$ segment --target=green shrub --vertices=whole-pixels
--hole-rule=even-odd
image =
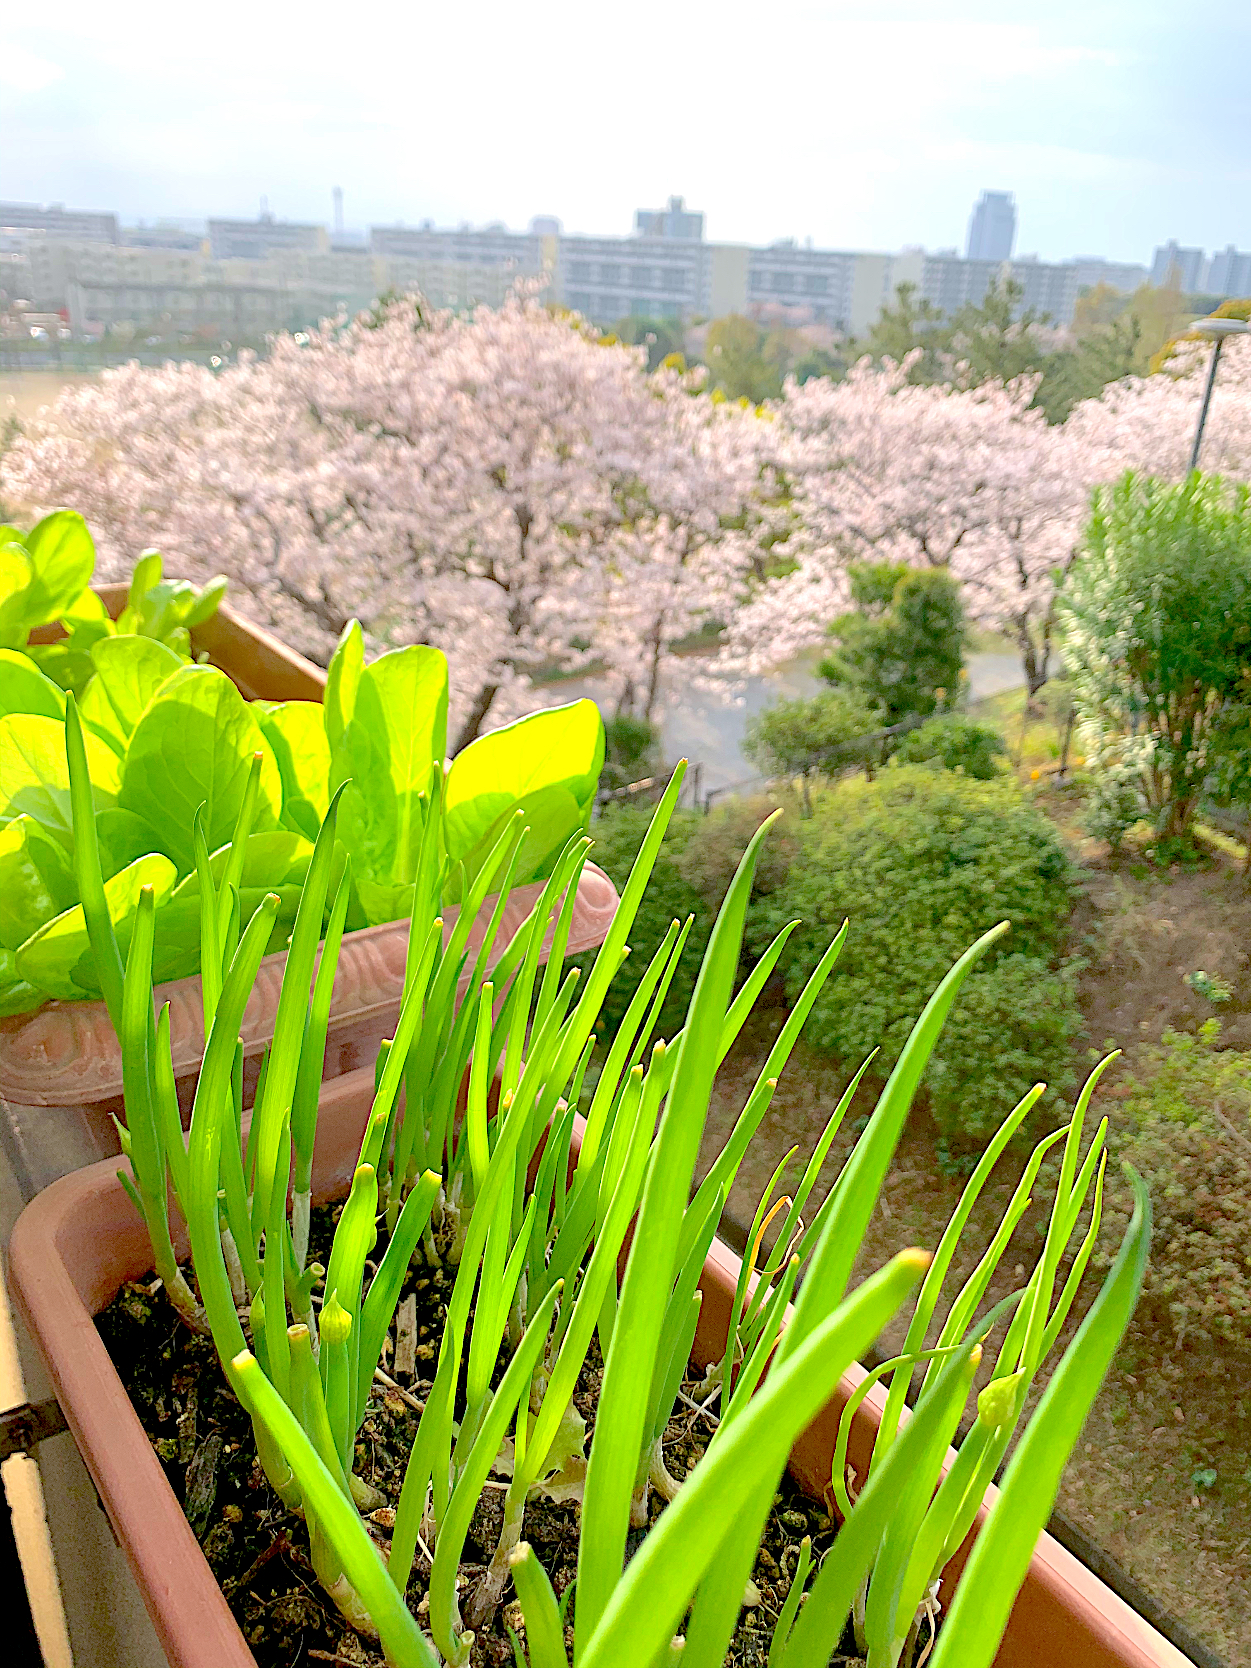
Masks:
[[[1001,733],[992,726],[979,723],[965,715],[952,713],[933,717],[904,736],[894,750],[893,757],[903,763],[917,763],[935,760],[946,770],[962,770],[966,776],[979,780],[993,780],[999,773],[998,760],[1007,753]]]
[[[1251,1109],[1251,1053],[1219,1049],[1220,1021],[1205,1021],[1197,1037],[1167,1031],[1159,1048],[1144,1049],[1139,1074],[1130,1081],[1126,1110],[1128,1126],[1116,1133],[1116,1155],[1132,1163],[1150,1187],[1154,1214],[1152,1251],[1144,1288],[1143,1305],[1173,1327],[1180,1343],[1187,1336],[1217,1339],[1246,1348],[1251,1345]],[[1128,1199],[1117,1195],[1108,1215],[1127,1218]]]
[[[882,727],[876,709],[857,694],[842,690],[830,690],[812,697],[777,702],[756,715],[749,723],[742,751],[767,777],[797,776],[815,768],[835,772],[858,761],[862,754],[845,744]]]
[[[801,919],[781,962],[788,1000],[795,999],[825,946],[846,916],[852,925],[840,962],[808,1021],[807,1038],[852,1068],[880,1043],[879,1068],[888,1071],[921,1008],[945,970],[978,933],[1003,918],[1013,921],[1013,933],[968,977],[925,1079],[945,1149],[965,1150],[996,1127],[1015,1100],[1039,1077],[1050,1083],[1053,1100],[1070,1085],[1069,1059],[1079,1024],[1072,971],[1060,961],[1070,903],[1070,866],[1051,823],[1031,806],[1010,777],[984,782],[929,765],[895,766],[870,783],[855,778],[813,795],[813,817],[801,818],[792,799],[761,854],[748,921],[745,969],[788,920]],[[713,918],[748,840],[777,799],[731,799],[709,816],[679,812],[670,826],[631,938],[632,951],[604,1006],[605,1032],[611,1035],[672,918],[696,915],[686,952],[660,1018],[659,1033],[670,1037],[681,1027]],[[611,806],[592,828],[597,843],[591,856],[621,886],[643,838],[649,816],[645,808]]]
[[[966,625],[959,587],[944,570],[915,570],[898,563],[862,563],[848,567],[854,610],[832,622],[829,630],[839,646],[817,668],[824,680],[854,692],[877,708],[885,725],[893,725],[913,714],[928,716],[954,706],[965,674],[963,664]]]
[[[932,1111],[946,1140],[955,1147],[982,1139],[1033,1081],[1045,1079],[1054,1097],[1068,1087],[1070,1045],[1080,1026],[1070,974],[1059,965],[1071,902],[1071,867],[1053,827],[1007,776],[987,783],[932,768],[907,765],[884,772],[874,782],[852,779],[814,796],[814,815],[790,829],[799,849],[784,883],[753,904],[748,939],[756,955],[788,919],[802,920],[788,946],[785,968],[787,994],[794,1000],[832,933],[846,916],[852,926],[836,972],[814,1007],[806,1035],[852,1068],[880,1043],[876,1072],[889,1069],[941,973],[975,936],[1001,919],[1013,922],[1013,932],[971,973],[934,1056],[927,1078]]]
[[[648,777],[660,769],[661,751],[659,727],[646,718],[627,714],[620,714],[605,722],[605,760],[600,779],[601,788],[609,790],[618,789]]]
[[[1091,774],[1110,781],[1096,793],[1091,820],[1114,841],[1138,810],[1154,818],[1157,833],[1170,840],[1185,838],[1205,784],[1218,785],[1226,797],[1244,802],[1251,798],[1251,729],[1248,725],[1247,653],[1251,638],[1251,488],[1195,473],[1177,485],[1129,474],[1095,493],[1082,551],[1070,570],[1058,602],[1065,658]]]

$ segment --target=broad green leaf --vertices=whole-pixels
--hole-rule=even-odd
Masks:
[[[161,849],[161,841],[155,830],[144,818],[133,812],[113,806],[96,813],[96,829],[103,875],[109,878],[139,857]]]
[[[588,824],[604,756],[604,727],[594,701],[585,699],[534,714],[480,737],[455,758],[448,773],[446,805],[446,837],[449,859],[463,862],[469,879],[493,846],[505,822],[520,805],[530,828],[516,880],[517,885],[545,877],[570,836]]]
[[[356,879],[403,886],[415,878],[433,763],[442,763],[446,747],[447,665],[441,651],[415,645],[386,654],[361,671],[353,710],[332,753],[331,778],[336,785],[350,778],[340,811],[342,837],[352,852]]]
[[[311,840],[315,839],[329,803],[330,747],[326,734],[324,712],[320,702],[292,700],[273,704],[256,704],[260,725],[273,750],[281,774],[283,790],[282,822]]]
[[[0,822],[27,813],[68,845],[72,840],[72,818],[63,721],[25,713],[0,718]],[[117,756],[93,735],[83,737],[96,810],[113,805],[120,782]]]
[[[363,878],[357,882],[354,877],[355,891],[367,925],[371,926],[403,919],[411,914],[414,888],[412,883],[405,885],[380,884]]]
[[[161,848],[185,874],[194,867],[192,825],[196,809],[203,803],[205,834],[211,849],[226,844],[231,838],[247,784],[253,753],[262,753],[259,799],[255,826],[259,832],[276,827],[283,793],[278,765],[251,708],[225,674],[211,667],[185,666],[153,698],[133,731],[122,770],[119,805],[144,817],[162,836]]]
[[[25,651],[48,677],[64,690],[80,692],[94,675],[95,667],[90,654],[97,643],[115,634],[115,627],[99,599],[91,590],[85,590],[60,620],[67,636],[47,644],[28,644]]]
[[[220,575],[212,578],[197,592],[193,591],[193,597],[181,620],[182,626],[189,631],[200,625],[218,610],[228,588],[228,580]]]
[[[215,612],[225,593],[228,581],[222,576],[214,577],[200,590],[188,581],[171,580],[163,578],[163,558],[157,550],[148,550],[141,555],[134,568],[126,606],[119,618],[118,628],[121,633],[135,633],[160,642],[187,656],[189,630]]]
[[[353,715],[359,682],[364,668],[364,644],[362,630],[358,621],[352,619],[344,629],[329,663],[324,698],[325,728],[332,751],[339,745],[346,727]],[[340,785],[337,781],[332,784],[332,789]]]
[[[245,843],[239,884],[240,920],[248,920],[267,894],[274,893],[280,899],[266,953],[283,948],[290,933],[313,851],[313,844],[291,831],[275,830],[251,835]],[[199,969],[201,888],[199,872],[195,868],[176,887],[157,912],[153,978],[159,982],[193,973]],[[229,845],[211,854],[210,870],[215,886],[220,887],[231,854]]]
[[[20,948],[17,954],[18,974],[49,996],[68,1001],[100,996],[101,990],[81,903],[46,924]],[[173,891],[176,874],[173,864],[163,855],[156,853],[143,857],[104,883],[105,898],[123,956],[128,949],[142,887],[152,886],[158,908]]]
[[[44,994],[18,975],[16,968],[16,956],[12,950],[0,946],[0,1017],[9,1017],[31,1012],[43,1005],[47,998]]]
[[[116,631],[116,625],[109,615],[102,600],[93,589],[86,588],[61,612],[60,623],[70,636],[81,627],[103,627],[102,634],[109,635]]]
[[[95,671],[82,693],[79,704],[83,724],[111,746],[121,756],[125,754],[129,740],[153,697],[183,665],[181,659],[172,650],[149,638],[132,635],[112,635],[99,640],[90,651]]]
[[[23,543],[7,542],[0,549],[0,644],[9,647],[22,648],[31,628],[27,622],[26,601],[32,582],[32,568]]]
[[[128,593],[127,610],[133,610],[137,618],[146,594],[163,579],[163,557],[157,549],[149,549],[142,552],[135,564]]]
[[[28,713],[56,719],[63,719],[65,703],[64,691],[44,675],[26,654],[10,649],[0,649],[0,717],[15,713]]]
[[[74,511],[59,510],[41,520],[26,537],[25,548],[29,577],[23,590],[9,589],[20,573],[20,564],[14,560],[7,561],[0,579],[0,643],[22,642],[27,633],[36,627],[57,620],[90,583],[95,561],[94,545],[84,519]]]
[[[0,946],[13,953],[38,929],[74,904],[76,895],[70,863],[64,848],[44,833],[40,825],[28,816],[21,816],[0,830]]]

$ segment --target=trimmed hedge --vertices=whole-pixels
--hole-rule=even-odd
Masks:
[[[935,760],[942,769],[962,770],[965,775],[980,780],[992,780],[1000,774],[1000,760],[1007,750],[1000,732],[990,725],[982,724],[962,714],[947,714],[932,718],[904,736],[896,746],[893,757],[901,763],[917,763]]]
[[[984,782],[924,765],[891,767],[872,782],[851,779],[814,798],[814,815],[793,828],[801,849],[784,885],[753,908],[748,934],[755,954],[788,919],[802,919],[787,950],[786,989],[793,1000],[845,917],[852,924],[842,955],[807,1024],[807,1038],[853,1067],[879,1046],[875,1072],[890,1070],[925,1002],[962,951],[992,925],[1007,918],[1013,929],[972,971],[937,1046],[925,1079],[934,1116],[946,1141],[981,1143],[1033,1081],[1047,1080],[1053,1098],[1070,1087],[1070,1046],[1080,1027],[1072,976],[1060,963],[1072,900],[1072,870],[1054,826],[1030,804],[1010,777]]]
[[[1054,827],[1005,775],[987,783],[929,764],[890,767],[871,782],[850,779],[813,795],[813,816],[802,819],[792,801],[764,845],[748,917],[744,971],[788,921],[800,918],[780,965],[788,1000],[794,1000],[845,917],[851,921],[848,943],[805,1028],[808,1042],[836,1055],[849,1071],[880,1045],[875,1074],[888,1072],[928,997],[963,950],[988,927],[1009,918],[1014,930],[969,976],[924,1078],[945,1147],[960,1148],[982,1142],[1035,1080],[1047,1080],[1053,1102],[1070,1088],[1072,1043],[1080,1028],[1072,972],[1062,960],[1072,893],[1072,869]],[[713,919],[747,841],[777,800],[732,800],[708,818],[682,811],[673,819],[632,937],[632,953],[605,1005],[608,1028],[616,1024],[671,919],[694,911],[697,919],[658,1029],[671,1036],[681,1025]],[[593,858],[623,885],[650,818],[650,808],[611,808],[594,826]]]

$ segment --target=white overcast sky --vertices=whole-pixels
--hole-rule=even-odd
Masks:
[[[1057,260],[1083,252],[1142,262],[1160,241],[1251,247],[1251,10],[1227,5],[1199,19],[1181,0],[881,0],[876,4],[842,0],[635,0],[628,6],[552,0],[543,5],[372,0],[366,4],[233,0],[188,6],[164,0],[62,0],[51,12],[11,7],[0,21],[0,196],[120,211],[126,218],[255,214],[263,193],[279,218],[330,220],[332,186],[343,186],[347,225],[421,220],[525,225],[534,213],[559,215],[567,231],[627,232],[635,209],[683,192],[713,240],[762,242],[789,235],[843,248],[962,247],[970,206],[982,187],[1013,190],[1019,206],[1018,250]]]

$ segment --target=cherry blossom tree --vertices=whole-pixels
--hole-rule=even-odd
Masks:
[[[1151,376],[1127,378],[1107,386],[1100,396],[1077,405],[1064,426],[1075,446],[1091,455],[1115,458],[1118,474],[1127,468],[1171,480],[1181,480],[1187,469],[1212,349],[1208,343],[1191,338],[1181,340],[1164,369]],[[1236,336],[1224,342],[1203,439],[1200,466],[1205,472],[1223,474],[1242,481],[1251,477],[1251,337]]]
[[[908,383],[909,361],[876,365],[865,359],[839,385],[822,379],[788,386],[777,410],[777,460],[791,482],[795,532],[786,545],[796,564],[792,571],[765,584],[733,622],[726,653],[754,671],[765,666],[776,644],[787,657],[820,638],[828,621],[846,606],[846,563],[866,557],[948,569],[962,584],[970,617],[1012,635],[1020,650],[1030,693],[1048,677],[1053,593],[1079,536],[1090,486],[1118,466],[1104,434],[1084,457],[1065,427],[1050,426],[1030,404],[1036,379],[966,389]]]
[[[727,678],[768,670],[818,642],[847,603],[846,564],[865,557],[945,567],[961,582],[969,615],[1013,636],[1031,694],[1049,676],[1054,592],[1080,540],[1092,488],[1132,469],[1178,479],[1186,469],[1209,349],[1185,343],[1163,373],[1116,382],[1054,426],[1031,407],[1034,379],[969,387],[910,384],[910,361],[857,364],[844,381],[788,382],[782,399],[760,410],[708,395],[702,374],[667,364],[649,376],[643,350],[604,340],[580,319],[547,310],[532,291],[466,317],[430,310],[415,296],[300,338],[277,337],[266,360],[249,357],[217,374],[196,365],[129,366],[67,391],[0,459],[0,492],[34,512],[67,502],[83,510],[99,537],[103,574],[123,574],[141,548],[155,544],[190,579],[226,572],[237,603],[305,652],[324,660],[347,619],[360,616],[376,645],[434,642],[451,660],[456,745],[516,712],[537,676],[598,669],[618,710],[652,717],[673,652],[710,624],[723,628],[716,669]],[[1251,342],[1226,343],[1205,438],[1203,467],[1251,477]]]
[[[661,672],[672,651],[707,626],[732,620],[765,576],[765,547],[779,515],[779,481],[772,457],[774,442],[770,420],[735,402],[706,397],[704,370],[689,372],[669,366],[652,378],[652,397],[661,407],[670,450],[668,467],[661,473],[635,482],[605,562],[604,615],[615,623],[599,650],[618,690],[617,710],[652,719],[661,698]]]
[[[4,460],[4,491],[35,508],[66,501],[80,507],[100,538],[105,571],[122,572],[140,548],[154,544],[188,577],[224,571],[242,605],[312,656],[324,659],[347,618],[357,614],[377,643],[431,642],[446,650],[452,668],[457,748],[516,710],[536,675],[605,665],[625,706],[655,704],[660,665],[675,643],[739,595],[755,552],[747,529],[762,473],[756,413],[714,403],[676,369],[647,376],[643,350],[603,342],[587,327],[519,293],[499,309],[456,318],[410,298],[353,321],[330,324],[307,338],[278,337],[265,361],[249,358],[217,375],[196,366],[128,367],[66,394]]]

